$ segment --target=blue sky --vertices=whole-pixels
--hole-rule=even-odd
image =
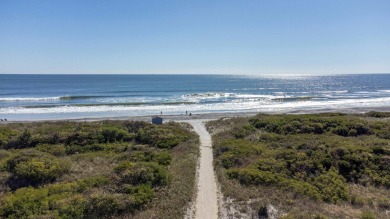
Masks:
[[[205,73],[240,74],[294,74],[365,73],[390,73],[390,0],[286,0],[264,1],[260,0],[186,1],[180,0],[168,1],[130,0],[126,1],[50,0],[0,0],[0,73],[68,73],[72,74],[135,73],[183,73],[201,74]]]

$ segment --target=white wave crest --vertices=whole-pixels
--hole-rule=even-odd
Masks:
[[[234,93],[222,93],[224,92],[219,93],[215,93],[211,92],[212,93],[198,93],[188,94],[182,95],[182,98],[196,98],[203,99],[214,98],[231,97],[235,97],[236,94]]]
[[[0,102],[30,102],[47,101],[60,100],[62,98],[66,98],[64,97],[58,96],[60,97],[12,97],[0,98]]]
[[[326,94],[339,94],[348,93],[351,91],[347,90],[335,90],[331,91],[321,91],[317,93]]]
[[[310,108],[334,108],[383,106],[388,107],[390,106],[390,97],[385,97],[381,98],[353,99],[344,99],[324,101],[312,100],[291,102],[257,101],[235,102],[237,101],[205,104],[195,104],[190,106],[181,104],[179,105],[159,105],[137,106],[83,106],[62,106],[50,108],[30,108],[16,107],[0,108],[0,117],[5,117],[5,115],[19,115],[23,114],[27,115],[48,114],[56,114],[69,115],[73,113],[85,113],[91,116],[96,113],[104,113],[111,116],[120,115],[126,115],[137,116],[148,115],[163,112],[168,114],[179,114],[188,111],[195,113],[220,112],[238,112],[242,111],[265,112],[271,112],[289,109],[290,110],[296,110]]]
[[[270,99],[287,97],[287,96],[282,94],[276,93],[274,93],[278,95],[253,94],[249,94],[231,93],[193,93],[195,94],[190,94],[182,95],[181,98],[186,99],[191,99],[196,100],[196,99],[200,100],[207,99],[229,98],[246,99]]]

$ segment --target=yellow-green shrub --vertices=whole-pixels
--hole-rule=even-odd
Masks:
[[[161,148],[168,148],[166,149],[172,148],[178,145],[179,143],[184,141],[188,139],[189,137],[188,133],[181,129],[173,125],[159,126],[155,125],[151,125],[143,128],[138,131],[138,134],[136,138],[140,143],[149,144],[156,147]]]
[[[6,196],[0,208],[0,215],[6,218],[28,218],[28,217],[32,218],[37,217],[48,212],[49,210],[48,189],[36,189],[29,187],[27,188],[22,188],[18,190],[12,194]]]
[[[167,170],[162,166],[156,163],[152,162],[143,162],[135,163],[127,161],[124,161],[114,168],[115,171],[118,175],[123,183],[127,183],[135,185],[145,184],[149,184],[153,186],[159,186],[166,185],[169,180],[169,176]]]
[[[66,154],[66,149],[64,145],[56,144],[40,144],[35,147],[36,151],[37,150],[51,154],[55,156],[65,156]]]
[[[318,188],[323,200],[327,202],[336,203],[342,200],[348,200],[349,198],[349,193],[347,185],[345,183],[345,179],[337,173],[335,168],[331,167],[329,171],[315,178],[313,184],[315,186]]]
[[[53,181],[64,174],[64,173],[68,172],[70,167],[68,163],[57,158],[51,155],[46,153],[33,150],[28,150],[20,153],[7,161],[7,170],[12,173],[15,178],[21,179],[29,183],[33,184],[37,184],[49,182]]]

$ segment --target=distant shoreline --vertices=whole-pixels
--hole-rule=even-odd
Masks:
[[[28,120],[4,121],[0,122],[0,124],[16,123],[35,122],[50,122],[63,121],[84,122],[88,122],[110,120],[121,120],[144,121],[151,122],[151,117],[156,116],[162,117],[164,120],[164,122],[174,121],[197,120],[213,120],[223,118],[243,117],[247,117],[254,116],[261,113],[268,114],[307,114],[330,113],[336,113],[357,114],[366,113],[371,111],[386,112],[390,112],[390,107],[360,107],[358,108],[329,108],[319,109],[297,110],[283,110],[272,112],[236,112],[226,113],[222,112],[218,113],[212,113],[192,114],[191,116],[183,114],[179,115],[164,115],[132,116],[122,117],[124,116],[112,117],[101,117],[91,118],[59,119],[46,119]]]

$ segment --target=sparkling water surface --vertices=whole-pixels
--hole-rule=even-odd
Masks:
[[[286,112],[296,110],[321,109],[339,109],[365,107],[390,107],[390,74],[350,74],[346,75],[312,76],[298,75],[254,76],[230,75],[0,75],[0,118],[6,118],[10,120],[72,119],[83,118],[138,116],[160,114],[161,110],[165,114],[178,115],[183,114],[187,111],[193,113],[240,112]]]

